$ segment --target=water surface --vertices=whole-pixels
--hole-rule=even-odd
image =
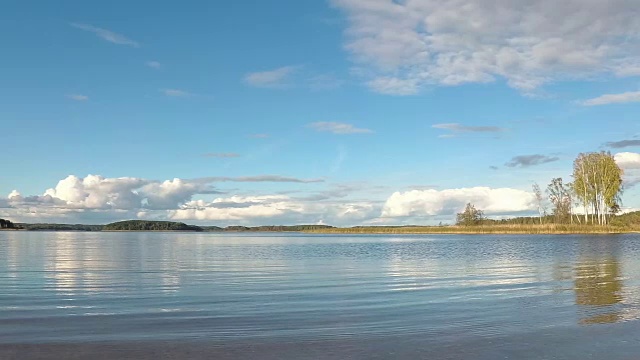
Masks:
[[[640,239],[638,235],[587,236],[457,235],[364,236],[277,234],[4,232],[0,232],[0,358],[142,358],[369,359],[373,358],[428,359],[637,359],[640,351]]]

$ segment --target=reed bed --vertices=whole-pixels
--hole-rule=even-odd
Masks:
[[[640,232],[640,227],[636,226],[632,227],[618,227],[612,226],[557,224],[532,224],[528,225],[508,224],[502,225],[455,226],[377,226],[367,227],[333,228],[305,231],[309,233],[342,234],[611,234]]]

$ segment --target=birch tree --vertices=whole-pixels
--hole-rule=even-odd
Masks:
[[[574,162],[573,173],[574,182],[573,187],[574,191],[584,210],[584,219],[586,224],[590,221],[594,224],[604,225],[608,224],[611,215],[619,211],[621,202],[621,197],[623,189],[622,182],[623,170],[618,166],[610,152],[604,152],[584,153],[579,154]]]
[[[540,186],[536,183],[535,182],[532,186],[533,190],[535,196],[539,214],[540,224],[544,223],[543,222],[543,219],[546,214],[546,207],[544,203],[544,198],[541,191]]]

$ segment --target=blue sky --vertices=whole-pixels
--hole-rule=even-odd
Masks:
[[[336,0],[328,1],[209,2],[195,1],[183,3],[66,1],[62,3],[9,1],[1,11],[0,111],[3,127],[4,168],[0,177],[0,216],[20,221],[104,222],[129,218],[172,219],[193,223],[232,224],[327,223],[341,225],[447,222],[469,200],[496,217],[535,213],[530,191],[533,181],[545,185],[555,176],[570,181],[571,163],[579,152],[610,150],[626,170],[625,209],[640,208],[640,198],[633,185],[640,179],[640,36],[640,10],[630,1],[569,1],[561,6],[549,0],[523,2],[495,1],[491,10],[479,0],[463,0],[457,3],[434,0]]]

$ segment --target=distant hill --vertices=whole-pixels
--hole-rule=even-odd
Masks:
[[[31,231],[101,231],[105,225],[95,225],[73,224],[63,224],[43,223],[29,224],[23,223],[18,225],[23,229]]]
[[[225,227],[213,226],[201,226],[189,225],[181,222],[161,221],[133,220],[121,221],[103,225],[66,224],[44,223],[40,223],[30,224],[26,223],[16,224],[12,223],[7,220],[1,220],[2,228],[18,228],[33,231],[185,231],[208,232],[297,232],[332,229],[334,226],[323,225],[295,225],[291,226],[275,225],[249,227],[245,226],[229,226]]]
[[[190,225],[180,222],[158,221],[132,220],[117,222],[106,225],[101,229],[104,231],[204,231],[201,227]]]

